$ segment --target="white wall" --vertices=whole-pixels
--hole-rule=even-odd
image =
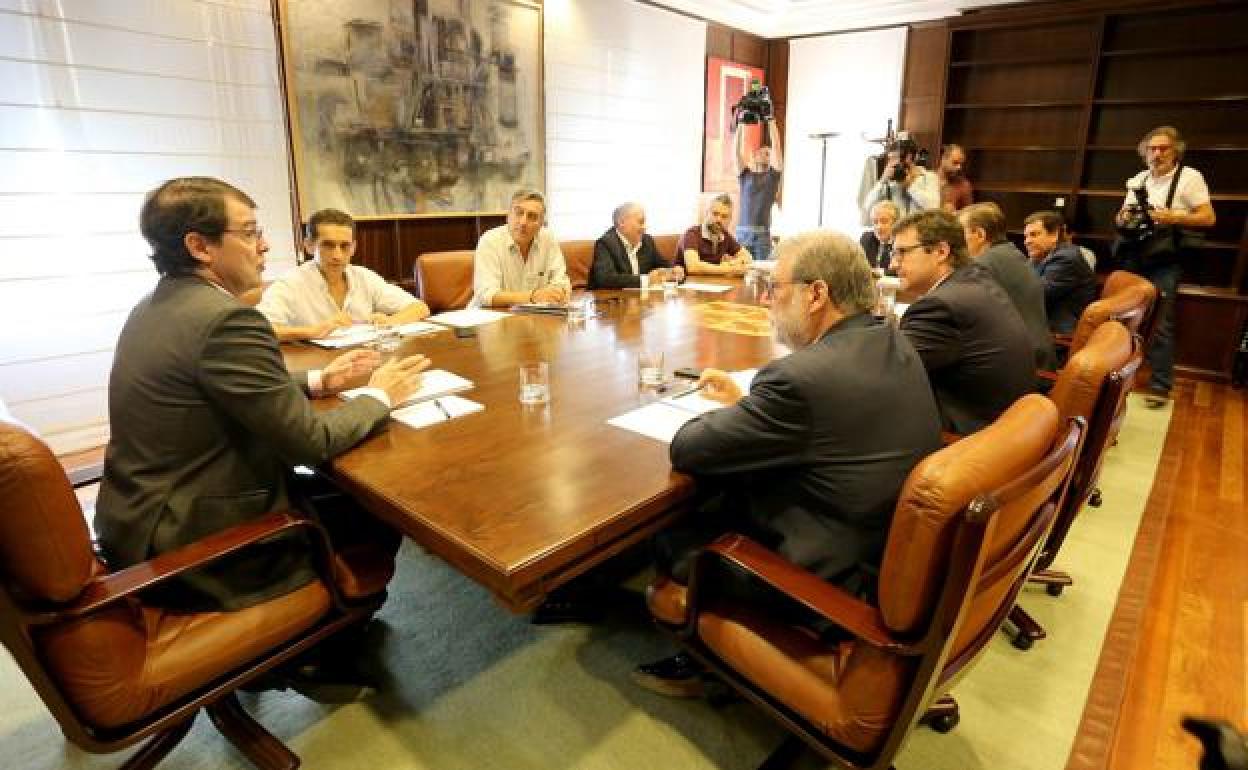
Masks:
[[[242,188],[256,200],[271,244],[268,272],[278,274],[293,265],[292,220],[283,112],[277,70],[274,28],[269,0],[114,0],[110,2],[57,2],[53,0],[0,0],[0,277],[0,400],[7,401],[14,415],[43,433],[57,452],[101,444],[107,434],[106,387],[115,339],[131,306],[155,284],[156,275],[136,226],[142,194],[170,176],[216,175]]]
[[[821,142],[810,138],[810,134],[837,131],[840,137],[828,139],[823,226],[856,236],[862,230],[857,204],[857,195],[866,156],[879,153],[880,147],[863,141],[863,136],[882,137],[888,119],[897,120],[905,54],[906,28],[889,29],[791,40],[786,124],[784,189],[782,218],[776,228],[785,234],[816,228],[819,211],[820,158]]]
[[[548,217],[552,230],[562,239],[595,238],[611,225],[610,212],[619,202],[639,200],[647,209],[648,230],[653,233],[679,233],[690,225],[700,188],[704,89],[705,23],[629,0],[546,0],[545,7],[545,85]]]

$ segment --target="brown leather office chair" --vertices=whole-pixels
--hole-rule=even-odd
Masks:
[[[92,753],[112,752],[151,738],[123,767],[129,770],[154,767],[186,734],[201,708],[225,736],[259,768],[298,768],[299,758],[245,712],[234,694],[238,687],[349,625],[366,620],[384,601],[384,586],[393,570],[358,552],[369,568],[356,571],[348,554],[332,554],[323,529],[314,522],[288,514],[275,514],[214,534],[197,543],[112,573],[94,554],[83,515],[65,474],[45,445],[21,427],[0,420],[0,495],[6,502],[0,521],[0,637],[70,741]],[[143,591],[190,569],[201,566],[274,535],[297,531],[312,543],[321,575],[336,573],[358,595],[353,601],[335,580],[318,580],[290,593],[235,612],[176,613],[144,604]]]
[[[474,252],[469,249],[456,251],[426,252],[417,259],[414,267],[416,284],[421,298],[433,313],[465,308],[473,296],[473,276]]]
[[[656,249],[661,258],[675,264],[678,262],[677,247],[681,234],[669,234],[665,235],[652,235],[655,242]]]
[[[588,278],[592,266],[595,241],[589,240],[561,241],[560,248],[565,260],[567,274],[573,288],[585,288],[588,284]]]
[[[1089,304],[1082,314],[1072,335],[1055,335],[1055,343],[1068,349],[1067,355],[1072,356],[1085,345],[1098,326],[1111,319],[1121,322],[1133,333],[1137,333],[1147,342],[1150,337],[1156,302],[1156,289],[1148,280],[1127,271],[1114,271],[1107,279],[1099,299]]]
[[[1049,595],[1056,596],[1073,583],[1068,573],[1050,569],[1074,521],[1086,502],[1098,507],[1100,494],[1096,487],[1105,454],[1112,444],[1125,410],[1125,403],[1142,360],[1139,338],[1119,322],[1111,320],[1099,326],[1083,348],[1073,355],[1058,375],[1057,382],[1049,394],[1063,419],[1078,417],[1087,423],[1087,431],[1080,448],[1067,494],[1057,515],[1054,526],[1038,558],[1029,582],[1044,585]],[[1020,606],[1016,606],[1008,618],[1016,630],[1012,641],[1017,648],[1025,650],[1046,636],[1045,630]]]
[[[660,580],[649,589],[649,605],[660,625],[673,633],[693,656],[840,768],[889,768],[911,728],[923,721],[944,732],[958,722],[957,704],[945,695],[981,651],[1006,616],[1053,521],[1072,466],[1081,431],[1079,422],[1060,423],[1056,406],[1041,395],[1028,395],[1018,401],[990,426],[929,456],[912,471],[902,490],[893,518],[879,577],[877,606],[870,605],[788,562],[741,535],[727,535],[697,555],[688,590],[670,580]],[[727,565],[750,574],[777,592],[776,603],[788,602],[829,621],[847,634],[845,641],[832,641],[752,606],[717,595],[717,572]],[[795,741],[792,737],[781,750],[792,753]]]

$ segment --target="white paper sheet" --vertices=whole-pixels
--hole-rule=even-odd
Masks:
[[[392,406],[396,408],[472,389],[473,385],[471,381],[445,370],[435,369],[423,372],[420,390],[402,404]],[[359,396],[364,388],[357,388],[341,392],[340,396],[345,399],[351,399]]]
[[[655,402],[607,420],[609,425],[632,431],[656,440],[669,444],[680,428],[685,423],[697,415],[693,412],[671,406],[662,402]]]
[[[716,284],[693,282],[687,282],[680,284],[680,289],[714,293],[726,292],[734,288],[732,285]]]
[[[445,327],[423,321],[417,321],[400,325],[394,328],[403,336],[411,336],[446,331]]]
[[[319,347],[330,349],[337,349],[365,344],[376,338],[377,334],[371,325],[357,325],[337,328],[324,338],[309,340],[310,343]]]
[[[456,396],[447,396],[411,405],[391,412],[391,418],[417,429],[485,410],[482,404]]]
[[[429,317],[428,321],[446,326],[463,328],[479,326],[494,322],[510,315],[509,313],[481,308],[466,308],[464,309],[445,312]]]
[[[774,271],[779,260],[771,259],[764,260],[762,259],[756,259],[752,261],[751,266],[760,270],[769,271]]]

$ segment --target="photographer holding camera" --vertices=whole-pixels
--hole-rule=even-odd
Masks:
[[[1115,221],[1121,236],[1115,246],[1115,255],[1123,260],[1123,267],[1150,280],[1158,290],[1160,315],[1155,336],[1148,352],[1148,361],[1152,372],[1146,404],[1153,408],[1162,407],[1168,399],[1173,382],[1174,345],[1174,303],[1181,272],[1181,260],[1199,237],[1191,230],[1212,228],[1216,220],[1207,185],[1201,172],[1181,164],[1186,145],[1175,127],[1161,126],[1147,133],[1138,145],[1138,152],[1149,168],[1126,181],[1127,195]]]
[[[883,200],[889,200],[896,205],[902,217],[924,210],[941,208],[941,182],[938,174],[923,167],[926,151],[920,149],[914,140],[900,132],[897,140],[888,147],[886,164],[877,182],[863,201],[863,211],[870,211],[875,204]]]
[[[734,166],[740,189],[740,218],[736,228],[736,239],[755,259],[770,259],[772,240],[770,230],[772,208],[776,201],[780,187],[782,164],[779,133],[774,120],[772,105],[767,88],[754,79],[751,87],[734,108]],[[766,124],[768,141],[753,151],[752,156],[747,152],[742,124],[750,125],[760,123]]]

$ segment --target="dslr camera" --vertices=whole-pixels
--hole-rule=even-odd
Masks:
[[[897,133],[893,139],[886,147],[887,152],[897,151],[898,162],[894,168],[893,175],[890,181],[901,183],[906,179],[910,166],[917,164],[926,167],[930,159],[930,153],[926,148],[922,148],[905,131]]]
[[[1142,242],[1150,239],[1156,233],[1156,224],[1149,212],[1149,206],[1148,193],[1145,187],[1142,185],[1131,190],[1135,199],[1133,203],[1128,204],[1123,221],[1117,225],[1118,232],[1125,242]]]
[[[751,125],[772,119],[773,115],[773,106],[768,87],[761,84],[758,79],[753,79],[749,89],[733,107],[733,129],[742,124]]]

